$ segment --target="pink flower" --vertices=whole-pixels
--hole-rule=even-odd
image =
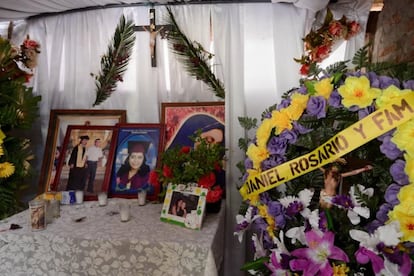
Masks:
[[[342,25],[341,23],[337,21],[333,21],[329,26],[329,33],[333,36],[338,36],[338,38],[341,34],[342,30]]]
[[[321,232],[314,229],[305,233],[306,242],[309,248],[300,248],[293,251],[291,255],[298,258],[290,261],[290,268],[294,271],[303,271],[303,275],[306,276],[317,275],[319,271],[321,275],[333,275],[333,269],[330,264],[328,259],[341,260],[339,261],[349,262],[349,258],[343,250],[334,245],[334,232]]]
[[[360,31],[360,24],[355,21],[353,21],[348,24],[348,34],[346,38],[347,39],[356,34]]]
[[[36,49],[41,46],[36,42],[36,41],[28,39],[26,39],[25,41],[24,39],[23,45],[25,48],[32,49]]]

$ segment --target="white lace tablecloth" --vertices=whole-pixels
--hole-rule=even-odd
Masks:
[[[209,214],[205,217],[201,230],[193,230],[160,221],[160,215],[163,204],[148,204],[144,206],[138,206],[137,200],[128,199],[131,204],[131,219],[127,222],[121,222],[119,213],[111,216],[111,212],[118,212],[118,206],[119,202],[127,199],[111,199],[106,207],[99,207],[97,202],[86,202],[80,205],[67,205],[61,206],[61,217],[48,224],[46,230],[32,232],[28,222],[29,218],[28,210],[15,215],[0,222],[0,230],[8,229],[12,223],[21,225],[23,229],[0,231],[0,275],[160,275],[216,275],[223,258],[224,218],[224,204],[219,214]],[[75,223],[75,219],[83,216],[87,217],[83,221]]]

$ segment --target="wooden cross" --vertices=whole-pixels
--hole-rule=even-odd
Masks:
[[[150,42],[149,47],[150,45],[151,61],[151,65],[152,67],[156,67],[156,39],[158,34],[160,34],[161,38],[164,39],[168,31],[171,30],[171,25],[156,25],[155,14],[155,10],[156,9],[152,8],[149,11],[149,21],[150,19],[149,25],[139,26],[134,26],[134,31],[145,31],[149,33],[150,35]]]

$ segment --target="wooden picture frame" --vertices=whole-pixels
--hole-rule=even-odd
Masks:
[[[160,124],[117,124],[118,135],[109,190],[109,197],[136,198],[139,190],[143,189],[147,190],[147,199],[151,201],[158,200],[158,195],[161,191],[161,187],[150,184],[149,179],[150,172],[157,167],[158,157],[164,145],[164,126]],[[138,172],[134,171],[134,166],[138,165],[130,158],[144,158],[145,165],[139,167]],[[134,152],[137,154],[130,156]],[[141,155],[139,157],[134,156]],[[132,163],[129,162],[131,159]]]
[[[111,171],[114,158],[114,151],[116,143],[117,133],[117,128],[114,126],[88,126],[68,125],[62,148],[63,154],[59,161],[54,181],[50,188],[51,191],[81,190],[84,191],[84,195],[85,200],[96,200],[99,192],[107,192],[110,179]],[[89,153],[94,145],[101,149],[102,155],[94,160],[89,160],[93,153]],[[85,149],[83,153],[79,151],[78,147],[82,142],[83,139],[85,142]],[[91,178],[92,173],[94,176],[92,181]]]
[[[209,139],[219,142],[225,145],[225,107],[224,102],[194,102],[182,103],[162,103],[161,108],[162,112],[161,117],[161,123],[165,125],[165,150],[171,147],[180,146],[193,146],[193,143],[189,136],[194,135],[197,130],[201,130],[205,135],[210,135]]]
[[[57,166],[59,159],[57,155],[62,147],[63,142],[66,132],[67,125],[114,125],[118,123],[126,123],[126,110],[97,110],[75,109],[74,110],[68,109],[53,109],[50,113],[48,130],[44,152],[41,171],[39,179],[39,193],[50,192],[50,186],[53,184]]]
[[[206,203],[206,198],[208,191],[207,189],[196,186],[186,186],[182,184],[177,185],[173,184],[169,184],[166,193],[160,219],[163,221],[171,223],[192,229],[201,229]]]

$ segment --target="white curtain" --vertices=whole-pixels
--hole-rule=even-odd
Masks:
[[[179,5],[171,7],[178,23],[190,39],[200,42],[206,50],[210,50],[215,54],[214,67],[217,76],[224,82],[226,93],[226,145],[228,149],[227,176],[226,221],[224,275],[239,275],[239,269],[245,260],[245,253],[252,246],[239,243],[233,235],[235,219],[241,200],[237,187],[241,185],[236,163],[244,159],[244,154],[238,147],[238,139],[246,134],[238,122],[238,117],[249,116],[259,118],[262,110],[279,101],[281,95],[287,90],[299,84],[298,66],[292,59],[302,55],[302,39],[310,27],[315,11],[299,8],[287,3],[263,3],[256,4]],[[136,25],[148,25],[148,7],[129,7],[93,10],[39,18],[28,21],[27,28],[22,28],[21,33],[28,33],[34,39],[41,43],[41,52],[33,83],[35,92],[42,96],[40,124],[42,139],[39,143],[37,151],[41,157],[46,137],[50,109],[91,109],[95,98],[94,80],[90,73],[98,74],[100,67],[100,58],[105,53],[121,14],[134,21]],[[158,123],[160,119],[160,102],[213,101],[218,100],[204,83],[189,76],[172,52],[168,50],[166,40],[157,39],[157,67],[153,68],[150,63],[149,36],[148,32],[137,32],[132,58],[123,80],[109,99],[94,109],[126,109],[129,123]],[[164,6],[156,6],[157,24],[163,23],[167,13]]]

